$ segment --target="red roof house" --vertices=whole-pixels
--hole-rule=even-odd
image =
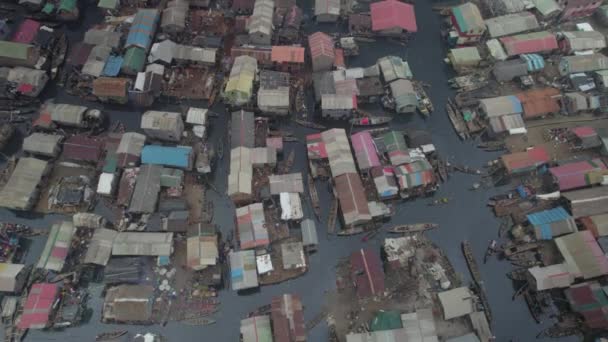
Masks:
[[[417,28],[416,19],[413,5],[395,0],[386,0],[384,1],[376,2],[371,4],[371,11],[372,31],[377,32],[395,34],[399,34],[404,31],[411,32],[416,32]]]
[[[271,60],[274,65],[280,70],[288,72],[300,70],[303,66],[305,61],[305,48],[300,46],[273,46],[271,50]]]
[[[86,161],[95,163],[101,160],[103,150],[104,142],[100,139],[88,137],[83,135],[75,135],[66,140],[63,146],[63,155],[68,159],[80,161]]]
[[[351,277],[355,284],[358,296],[363,298],[382,293],[385,289],[384,274],[380,257],[369,249],[362,249],[351,254],[350,258],[351,270]]]
[[[307,155],[310,160],[319,159],[324,159],[328,158],[328,155],[325,143],[322,138],[321,133],[311,134],[306,136],[307,146]]]
[[[272,298],[271,307],[271,314],[273,335],[275,341],[290,342],[306,342],[306,334],[303,311],[303,307],[300,299],[298,296],[290,294],[287,294]]]
[[[549,162],[550,158],[545,148],[541,146],[537,146],[529,149],[529,150],[522,152],[517,152],[503,155],[501,158],[503,164],[509,174],[513,174],[529,172],[535,170],[539,167]]]
[[[520,101],[523,107],[524,115],[524,119],[530,119],[542,117],[548,114],[560,112],[559,97],[560,93],[559,89],[553,88],[543,88],[541,89],[535,89],[516,94],[516,96]]]
[[[509,56],[514,56],[522,54],[535,53],[549,52],[558,48],[558,44],[554,34],[546,31],[538,32],[517,35],[500,38],[505,50]]]
[[[23,313],[20,318],[18,324],[18,329],[44,329],[48,324],[53,304],[58,294],[59,287],[55,284],[47,283],[33,284],[23,309]]]
[[[601,285],[596,281],[592,282],[588,282],[575,285],[565,290],[566,297],[573,310],[581,314],[584,318],[585,325],[593,329],[608,329],[608,323],[608,298]]]
[[[334,63],[335,55],[335,51],[333,39],[328,35],[322,32],[316,32],[308,37],[309,48],[312,61],[313,71],[323,71],[331,69]]]
[[[41,25],[39,22],[29,19],[27,19],[22,22],[17,31],[14,35],[12,41],[14,42],[28,44],[32,42],[35,38]]]
[[[550,168],[549,170],[555,179],[559,186],[560,191],[570,190],[585,187],[594,184],[593,179],[588,175],[592,172],[597,171],[606,170],[605,164],[599,159],[592,159],[594,160],[576,162]]]

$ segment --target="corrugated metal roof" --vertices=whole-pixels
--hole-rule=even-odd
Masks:
[[[598,53],[587,55],[564,56],[560,59],[559,66],[559,70],[561,75],[567,75],[573,73],[586,72],[600,70],[604,69],[608,69],[608,57],[602,54]]]
[[[365,170],[380,165],[380,161],[375,147],[373,139],[370,133],[366,131],[361,131],[363,132],[356,133],[351,136],[352,145],[355,152],[355,156],[360,170]]]
[[[391,30],[389,29],[400,28],[409,32],[417,32],[417,27],[415,14],[413,5],[395,0],[383,0],[385,1],[375,2],[370,5],[372,25],[372,30],[376,31]]]
[[[541,146],[537,146],[523,152],[517,152],[501,156],[501,159],[505,167],[509,173],[514,173],[529,172],[549,162],[550,158],[545,148]]]
[[[156,30],[156,26],[159,20],[159,11],[156,9],[142,9],[140,8],[135,15],[128,34],[125,47],[134,46],[139,46],[145,50],[149,49],[153,39]]]
[[[321,104],[322,110],[351,110],[357,108],[357,104],[356,95],[348,94],[343,95],[337,94],[323,94],[321,97]]]
[[[187,169],[191,168],[192,156],[192,148],[188,146],[177,146],[177,147],[153,145],[148,145],[143,147],[141,154],[142,163],[168,166]]]
[[[119,47],[122,35],[120,32],[115,32],[107,30],[95,29],[89,29],[85,34],[83,42],[86,44],[97,45],[103,45],[108,46],[112,48],[117,48]]]
[[[93,81],[93,90],[92,92],[94,96],[106,98],[126,99],[127,93],[128,88],[131,83],[131,79],[127,78],[107,77],[99,77]]]
[[[481,57],[477,48],[473,46],[471,47],[466,47],[451,49],[448,54],[448,58],[449,58],[453,66],[457,67],[460,66],[472,66],[476,65],[481,61]]]
[[[395,175],[397,178],[399,186],[402,190],[412,189],[420,186],[424,186],[435,183],[435,178],[432,166],[430,164],[425,158],[411,163],[400,165],[395,168]]]
[[[59,287],[55,284],[47,283],[39,283],[33,284],[23,307],[23,313],[20,318],[17,327],[20,329],[42,329],[48,326],[49,321],[49,317],[53,309],[54,303],[59,291]]]
[[[302,174],[298,172],[298,173],[285,174],[281,175],[271,175],[267,178],[269,178],[270,193],[274,195],[284,192],[297,193],[304,193],[304,187],[303,183]]]
[[[571,51],[586,50],[598,50],[602,49],[606,47],[606,40],[604,36],[601,32],[595,31],[573,31],[571,32],[564,32],[562,33],[564,37],[567,42],[567,50]]]
[[[5,207],[18,210],[29,210],[33,205],[38,196],[38,192],[37,188],[43,176],[48,171],[48,162],[33,158],[20,158],[10,177],[0,192],[0,207]]]
[[[99,228],[95,230],[95,231],[89,245],[83,263],[90,263],[105,266],[108,262],[112,252],[112,248],[115,237],[118,235],[118,232],[114,230],[103,228]]]
[[[485,31],[486,27],[480,12],[477,6],[474,3],[469,2],[452,8],[452,14],[456,21],[459,31],[463,33],[472,32],[476,32],[481,33]]]
[[[232,113],[231,118],[231,148],[241,147],[254,148],[254,113],[242,110]]]
[[[569,190],[588,186],[593,184],[592,180],[587,176],[594,171],[606,170],[606,166],[601,159],[596,158],[592,160],[570,163],[550,168],[549,171],[556,179],[561,191]]]
[[[251,250],[243,250],[241,251],[231,251],[229,255],[231,280],[231,288],[235,291],[258,287],[257,268],[255,255],[255,251]],[[267,329],[263,329],[259,328],[255,329],[260,333],[267,333],[268,338],[264,341],[271,341],[270,325],[269,320]],[[244,335],[243,333],[243,327],[241,327],[241,333],[243,334],[244,338],[244,342],[255,341],[261,342],[263,340],[249,339],[245,339],[246,338],[251,338],[249,330]],[[256,319],[253,317],[244,321],[252,322],[255,324]],[[259,333],[256,338],[260,338]]]
[[[326,15],[331,15],[337,17],[340,15],[340,8],[341,8],[339,0],[315,0],[314,11],[315,9],[315,16]]]
[[[517,97],[513,95],[503,96],[491,98],[479,99],[480,107],[486,115],[491,118],[505,115],[521,113],[523,112],[523,108],[521,102]]]
[[[601,214],[608,212],[608,187],[604,186],[596,187],[586,189],[570,191],[562,193],[562,196],[566,198],[570,203],[570,208],[573,216],[576,218]]]
[[[36,36],[41,25],[39,22],[29,19],[25,19],[19,26],[19,27],[13,36],[12,41],[17,43],[21,43],[28,44],[33,42]]]
[[[371,216],[368,205],[365,190],[357,173],[347,173],[334,177],[335,187],[340,207],[343,217],[344,224],[347,226],[364,223],[371,220]]]
[[[306,246],[314,246],[318,245],[318,236],[315,221],[311,219],[304,219],[301,223],[301,229],[303,245]]]
[[[306,333],[303,310],[303,306],[299,296],[291,294],[285,294],[283,295],[272,298],[271,305],[271,314],[273,334],[276,341],[295,342],[306,342]]]
[[[383,293],[385,289],[384,274],[380,257],[370,249],[362,249],[352,253],[350,257],[351,275],[355,283],[357,294],[360,298],[364,298],[374,296]]]
[[[540,291],[558,288],[565,288],[570,286],[574,281],[574,276],[569,273],[565,264],[555,264],[544,267],[536,266],[528,269],[528,271],[534,280],[534,288],[536,291]]]
[[[94,137],[85,135],[73,135],[66,140],[63,145],[63,156],[67,159],[80,161],[97,162],[102,158],[104,141],[98,137]]]
[[[76,229],[71,221],[64,221],[52,225],[47,241],[38,261],[36,267],[57,272],[61,272],[68,254],[71,247],[71,241]]]
[[[557,40],[553,33],[546,31],[540,31],[542,32],[537,32],[517,35],[500,38],[500,40],[503,44],[508,55],[512,56],[529,53],[534,53],[549,52],[558,48]]]
[[[24,139],[22,147],[23,151],[35,154],[38,154],[52,157],[57,155],[59,150],[59,144],[62,140],[63,136],[59,135],[55,135],[40,133],[34,133]]]
[[[262,203],[255,203],[242,207],[236,209],[236,216],[235,216],[237,232],[241,249],[248,249],[266,246],[270,243],[265,217],[264,210]]]
[[[142,213],[152,213],[155,211],[159,193],[160,191],[160,177],[162,166],[158,165],[142,165],[138,174],[129,208],[129,212]]]
[[[335,50],[332,38],[328,35],[322,32],[317,32],[312,34],[308,38],[309,47],[310,49],[312,58],[314,59],[320,56],[325,56],[329,58],[334,59],[335,55]]]
[[[543,116],[552,113],[558,113],[560,110],[559,97],[561,93],[559,89],[553,88],[540,88],[526,91],[515,95],[520,101],[523,107],[524,119],[529,119]]]
[[[564,258],[569,272],[575,275],[575,277],[582,277],[586,279],[594,278],[603,275],[608,274],[608,260],[590,231],[580,231],[571,234],[556,238],[555,242],[559,250]]]
[[[304,60],[305,48],[300,46],[273,46],[271,52],[271,58],[272,62],[281,63],[294,63],[303,64]]]
[[[344,129],[339,129],[335,128],[321,133],[321,138],[324,144],[324,151],[326,152],[333,178],[347,173],[357,173],[349,142]]]
[[[499,37],[506,36],[535,29],[539,27],[536,17],[531,12],[523,12],[519,13],[515,13],[496,17],[485,20],[488,31],[491,37]]]
[[[164,233],[146,232],[119,232],[114,240],[112,251],[112,255],[117,256],[170,256],[172,251],[173,233],[171,232]]]
[[[413,75],[409,66],[408,62],[401,59],[401,58],[394,56],[386,56],[378,59],[377,63],[382,73],[385,82],[389,83],[397,79],[411,79]]]
[[[442,307],[445,321],[454,318],[464,316],[474,311],[473,302],[473,295],[468,287],[460,287],[438,293],[438,297]]]
[[[550,240],[557,236],[558,236],[574,232],[578,229],[573,218],[567,213],[565,209],[561,207],[555,208],[527,215],[528,222],[534,226],[536,238],[540,240]]]

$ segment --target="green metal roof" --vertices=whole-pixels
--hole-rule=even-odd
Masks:
[[[379,311],[376,315],[372,321],[370,327],[370,331],[377,331],[398,329],[403,327],[402,325],[401,316],[400,312],[396,311]]]
[[[113,173],[116,171],[117,167],[117,161],[118,161],[116,153],[109,152],[106,156],[104,161],[104,165],[102,171],[102,172],[107,173]]]
[[[483,31],[485,30],[485,23],[478,8],[475,4],[469,2],[452,8],[452,13],[461,32],[478,31],[478,30]]]
[[[59,10],[62,11],[71,12],[75,10],[76,9],[77,1],[78,0],[61,0],[59,6]]]
[[[139,47],[133,46],[128,48],[125,53],[123,62],[122,67],[123,73],[125,70],[139,72],[143,70],[145,63],[146,58],[146,54],[145,50]]]
[[[51,3],[47,3],[42,9],[42,12],[46,14],[51,14],[55,9],[55,5]]]
[[[391,131],[384,134],[383,138],[386,148],[387,152],[398,151],[403,151],[407,149],[407,145],[405,141],[404,137],[402,133],[397,131]]]
[[[0,57],[11,58],[16,59],[27,60],[28,56],[29,48],[32,47],[31,45],[6,41],[0,41]]]

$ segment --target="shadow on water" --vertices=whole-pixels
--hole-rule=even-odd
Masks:
[[[385,235],[380,234],[365,244],[357,236],[340,238],[326,235],[324,224],[318,224],[320,242],[318,251],[309,257],[309,271],[303,277],[277,285],[263,287],[254,294],[240,295],[228,289],[220,292],[221,310],[215,315],[216,325],[201,327],[187,326],[171,322],[164,327],[156,326],[141,327],[100,324],[102,301],[100,284],[90,285],[92,316],[88,324],[58,332],[30,331],[25,341],[90,341],[96,334],[107,331],[125,329],[135,332],[149,331],[162,333],[172,341],[239,341],[239,321],[246,317],[248,312],[269,303],[273,296],[284,293],[295,293],[300,295],[305,306],[305,319],[310,320],[323,308],[326,292],[335,289],[335,266],[339,259],[346,257],[354,250],[364,247],[378,249]],[[440,39],[440,19],[431,9],[433,2],[422,0],[416,2],[418,31],[407,47],[380,42],[373,44],[361,44],[361,55],[348,61],[349,67],[368,66],[376,62],[378,58],[392,54],[408,59],[416,79],[432,84],[429,94],[437,110],[426,120],[419,116],[399,117],[390,124],[395,129],[426,129],[433,133],[434,142],[442,156],[477,168],[497,155],[475,149],[474,143],[459,141],[443,109],[447,98],[453,95],[446,82],[452,73],[444,63],[445,49]],[[395,216],[389,224],[421,222],[430,221],[440,223],[440,228],[429,232],[430,238],[442,248],[464,279],[469,279],[468,271],[460,249],[460,241],[468,238],[479,261],[482,257],[488,241],[496,238],[499,224],[485,204],[489,196],[502,192],[506,188],[472,191],[467,189],[480,178],[470,175],[456,174],[441,187],[436,196],[451,198],[450,204],[439,207],[428,207],[429,198],[397,204]],[[511,269],[510,264],[494,259],[479,265],[495,318],[493,328],[498,341],[532,341],[543,326],[534,323],[523,300],[512,301],[513,287],[504,274]],[[211,179],[217,191],[208,190],[208,199],[214,202],[214,221],[220,228],[224,236],[234,229],[234,206],[225,194],[230,157],[225,156],[217,164]],[[120,120],[128,130],[138,130],[142,110],[86,102],[66,94],[58,87],[52,87],[44,94],[46,98],[55,97],[58,102],[81,104],[105,110],[111,121]],[[51,223],[63,219],[61,215],[18,214],[0,208],[0,215],[5,221],[29,224],[36,228],[49,227]],[[218,104],[212,110],[222,115],[214,120],[209,131],[211,141],[227,144],[227,129],[228,119],[222,106]],[[306,151],[303,143],[286,143],[286,155],[291,148],[297,151],[293,169],[307,173]],[[44,245],[45,236],[32,239],[27,261],[31,263],[35,262]],[[87,28],[103,19],[94,6],[89,6],[82,21]],[[329,193],[326,186],[317,184],[323,209],[321,222],[325,222],[328,214]],[[321,323],[309,333],[308,341],[327,341],[327,327]],[[282,128],[291,130],[302,142],[305,135],[314,132],[291,123],[283,123]],[[71,42],[82,40],[84,29],[68,31]],[[310,17],[312,5],[311,1],[302,1],[301,5]],[[175,105],[157,104],[154,109],[178,109]],[[319,26],[308,23],[306,31],[319,30]],[[306,200],[305,213],[312,218],[312,210]],[[322,30],[337,31],[335,26],[323,25]],[[193,100],[192,106],[203,105]],[[369,107],[375,112],[382,109]]]

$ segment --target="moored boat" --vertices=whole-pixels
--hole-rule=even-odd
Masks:
[[[187,325],[194,325],[201,326],[214,324],[217,322],[213,319],[202,317],[198,318],[191,319],[185,320],[180,322]]]
[[[299,119],[295,119],[295,122],[300,125],[304,127],[320,130],[324,130],[327,128],[323,125],[319,124],[309,121]]]
[[[97,335],[96,337],[96,341],[114,340],[115,339],[124,335],[129,331],[126,330],[118,330],[120,331],[105,332]]]
[[[406,233],[414,233],[421,232],[432,229],[436,228],[440,225],[433,223],[416,223],[414,224],[409,224],[399,225],[387,230],[391,233],[405,234]]]
[[[364,117],[354,118],[350,121],[353,126],[373,126],[387,124],[392,120],[392,117],[388,116],[366,116]]]

